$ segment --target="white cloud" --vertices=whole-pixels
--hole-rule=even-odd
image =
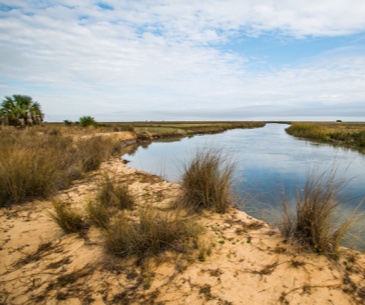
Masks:
[[[0,77],[7,83],[0,88],[5,95],[13,94],[15,87],[22,91],[30,91],[44,106],[44,110],[49,114],[82,115],[86,110],[93,115],[116,111],[126,108],[130,111],[149,110],[181,110],[211,109],[215,110],[232,109],[243,106],[276,105],[280,109],[302,103],[315,103],[337,105],[344,105],[349,102],[355,103],[364,99],[365,77],[365,53],[363,49],[342,49],[327,53],[304,64],[270,71],[255,72],[248,68],[252,59],[223,49],[224,44],[245,37],[273,31],[279,35],[290,35],[294,37],[313,36],[333,36],[363,32],[365,28],[365,2],[360,0],[314,1],[310,0],[286,1],[242,1],[238,0],[196,1],[130,1],[109,0],[102,2],[115,9],[104,9],[91,0],[78,1],[66,0],[41,1],[3,0],[3,5],[16,8],[0,12]]]

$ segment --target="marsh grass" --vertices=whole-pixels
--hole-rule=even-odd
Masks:
[[[64,202],[53,200],[52,203],[54,211],[49,213],[51,217],[66,234],[79,232],[87,228],[87,226],[84,221],[82,215],[78,212],[65,204]]]
[[[186,165],[182,177],[182,193],[178,201],[178,205],[196,211],[200,211],[205,209],[214,211],[220,213],[225,213],[231,205],[231,189],[233,170],[233,164],[228,163],[219,152],[207,151],[205,152],[198,152],[192,161]]]
[[[201,229],[196,223],[194,219],[185,215],[184,213],[178,210],[174,210],[167,212],[163,212],[155,209],[152,207],[148,206],[141,209],[137,218],[129,218],[126,214],[122,214],[115,222],[108,227],[108,229],[103,231],[106,250],[113,255],[120,257],[127,257],[132,256],[140,258],[155,256],[165,251],[169,250],[182,253],[187,253],[193,248],[197,248],[197,239]]]
[[[283,200],[283,214],[281,224],[281,230],[285,237],[292,242],[317,253],[326,255],[333,258],[337,258],[339,253],[339,248],[347,235],[360,219],[362,215],[358,213],[356,208],[352,213],[345,217],[339,218],[338,214],[340,206],[339,193],[343,188],[346,182],[336,179],[335,170],[329,174],[322,174],[320,175],[310,174],[307,179],[303,191],[295,197],[295,210],[293,211],[285,198]]]
[[[330,143],[337,145],[342,145],[355,148],[362,150],[365,148],[365,123],[325,123],[321,122],[311,123],[301,123],[297,122],[299,123],[294,123],[286,129],[287,133],[288,133],[294,136],[301,137],[312,140]]]
[[[111,139],[99,136],[96,136],[81,140],[77,143],[78,147],[78,158],[80,159],[83,172],[87,172],[98,169],[102,162],[104,161],[116,151],[115,143]]]
[[[116,149],[116,143],[109,139],[96,136],[77,141],[71,136],[58,129],[34,128],[27,130],[20,130],[9,128],[0,128],[0,206],[18,203],[38,198],[47,198],[56,191],[68,187],[72,180],[82,177],[84,173],[98,168],[102,161],[106,160]]]

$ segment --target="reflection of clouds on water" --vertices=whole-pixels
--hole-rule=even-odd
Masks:
[[[241,202],[248,202],[244,209],[254,216],[268,220],[274,219],[281,202],[281,192],[288,194],[290,201],[298,191],[298,187],[303,186],[308,173],[312,171],[319,173],[326,171],[330,172],[335,166],[337,170],[337,177],[349,182],[343,191],[341,197],[348,211],[352,210],[365,195],[365,156],[355,151],[344,148],[314,143],[292,137],[284,132],[287,125],[277,124],[268,124],[263,128],[241,130],[237,129],[214,135],[202,135],[182,139],[168,143],[161,141],[151,143],[146,149],[138,149],[131,158],[129,166],[158,175],[162,172],[166,179],[175,182],[179,181],[184,164],[188,163],[194,156],[197,150],[214,149],[219,151],[235,164],[234,189],[242,197]],[[365,212],[365,204],[360,208]]]

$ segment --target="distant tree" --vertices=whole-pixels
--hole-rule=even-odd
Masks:
[[[24,95],[14,95],[11,97],[5,97],[0,106],[0,121],[3,125],[22,126],[29,126],[42,124],[44,117],[40,104],[38,102],[34,102],[31,97]]]
[[[68,120],[65,120],[63,121],[66,126],[74,125],[73,124],[73,122]]]
[[[98,124],[93,117],[89,116],[82,116],[84,117],[80,117],[79,122],[80,126],[84,127],[91,126],[98,126]]]

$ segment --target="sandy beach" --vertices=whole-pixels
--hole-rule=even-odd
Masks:
[[[168,252],[143,262],[132,258],[124,259],[113,257],[105,252],[100,232],[93,227],[83,234],[64,234],[49,215],[52,205],[50,201],[35,201],[0,209],[0,304],[58,304],[62,305],[101,304],[339,304],[365,304],[365,254],[343,248],[339,260],[335,261],[323,256],[302,251],[287,243],[278,230],[234,208],[224,215],[206,211],[198,216],[198,222],[204,228],[201,239],[209,251],[202,257],[196,252],[187,259],[184,255]],[[170,204],[179,193],[180,186],[164,181],[158,177],[129,168],[119,157],[103,163],[100,169],[93,172],[83,179],[75,181],[69,189],[58,193],[57,197],[83,213],[87,201],[94,196],[97,189],[97,182],[105,172],[110,172],[122,183],[127,185],[137,204],[137,209],[146,205],[153,205],[162,209]]]

